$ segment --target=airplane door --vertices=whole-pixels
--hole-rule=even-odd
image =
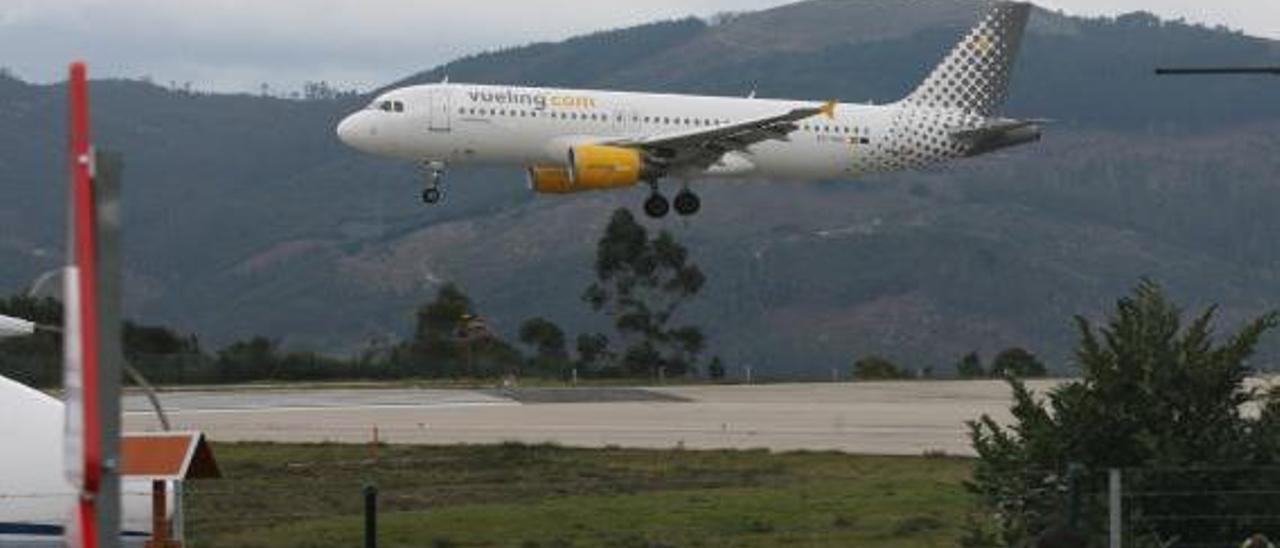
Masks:
[[[451,96],[451,91],[449,88],[435,89],[431,92],[430,103],[429,130],[433,132],[451,132],[452,105]]]

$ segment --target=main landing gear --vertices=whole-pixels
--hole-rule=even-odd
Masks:
[[[662,195],[655,181],[650,183],[652,193],[644,204],[644,211],[651,218],[659,219],[666,217],[672,208],[672,202]],[[701,201],[699,197],[689,189],[685,188],[678,193],[674,200],[674,209],[678,215],[686,217],[694,215],[700,211]]]
[[[426,171],[427,185],[423,191],[421,196],[423,203],[430,205],[438,204],[443,198],[443,181],[445,170],[445,166],[444,162],[434,161],[428,161],[422,163],[422,168]]]

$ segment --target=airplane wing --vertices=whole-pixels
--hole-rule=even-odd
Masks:
[[[794,109],[785,113],[709,128],[686,131],[611,143],[615,145],[639,148],[645,151],[650,160],[669,171],[683,169],[705,169],[713,165],[727,152],[743,150],[752,145],[769,140],[787,140],[789,134],[800,128],[796,122],[822,114],[833,118],[837,102],[830,101],[822,105]]]

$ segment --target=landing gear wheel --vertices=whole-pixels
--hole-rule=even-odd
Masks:
[[[699,212],[701,205],[701,201],[699,197],[691,191],[686,190],[681,192],[674,198],[674,207],[676,212],[682,216],[691,216]]]
[[[644,204],[645,213],[652,218],[659,219],[664,217],[670,212],[670,203],[666,198],[659,194],[655,193],[648,198]]]
[[[421,163],[421,167],[426,173],[426,187],[423,191],[421,196],[423,203],[433,205],[442,201],[443,197],[443,193],[442,189],[445,170],[445,166],[444,162],[438,161],[425,161]]]

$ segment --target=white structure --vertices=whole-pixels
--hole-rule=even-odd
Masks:
[[[0,315],[0,338],[29,336],[35,332],[35,324],[25,320]]]
[[[64,523],[73,507],[76,492],[66,479],[63,466],[64,405],[57,399],[6,378],[0,376],[0,439],[4,440],[0,450],[0,546],[61,546]],[[150,482],[124,482],[122,529],[128,537],[142,538],[150,533]]]

